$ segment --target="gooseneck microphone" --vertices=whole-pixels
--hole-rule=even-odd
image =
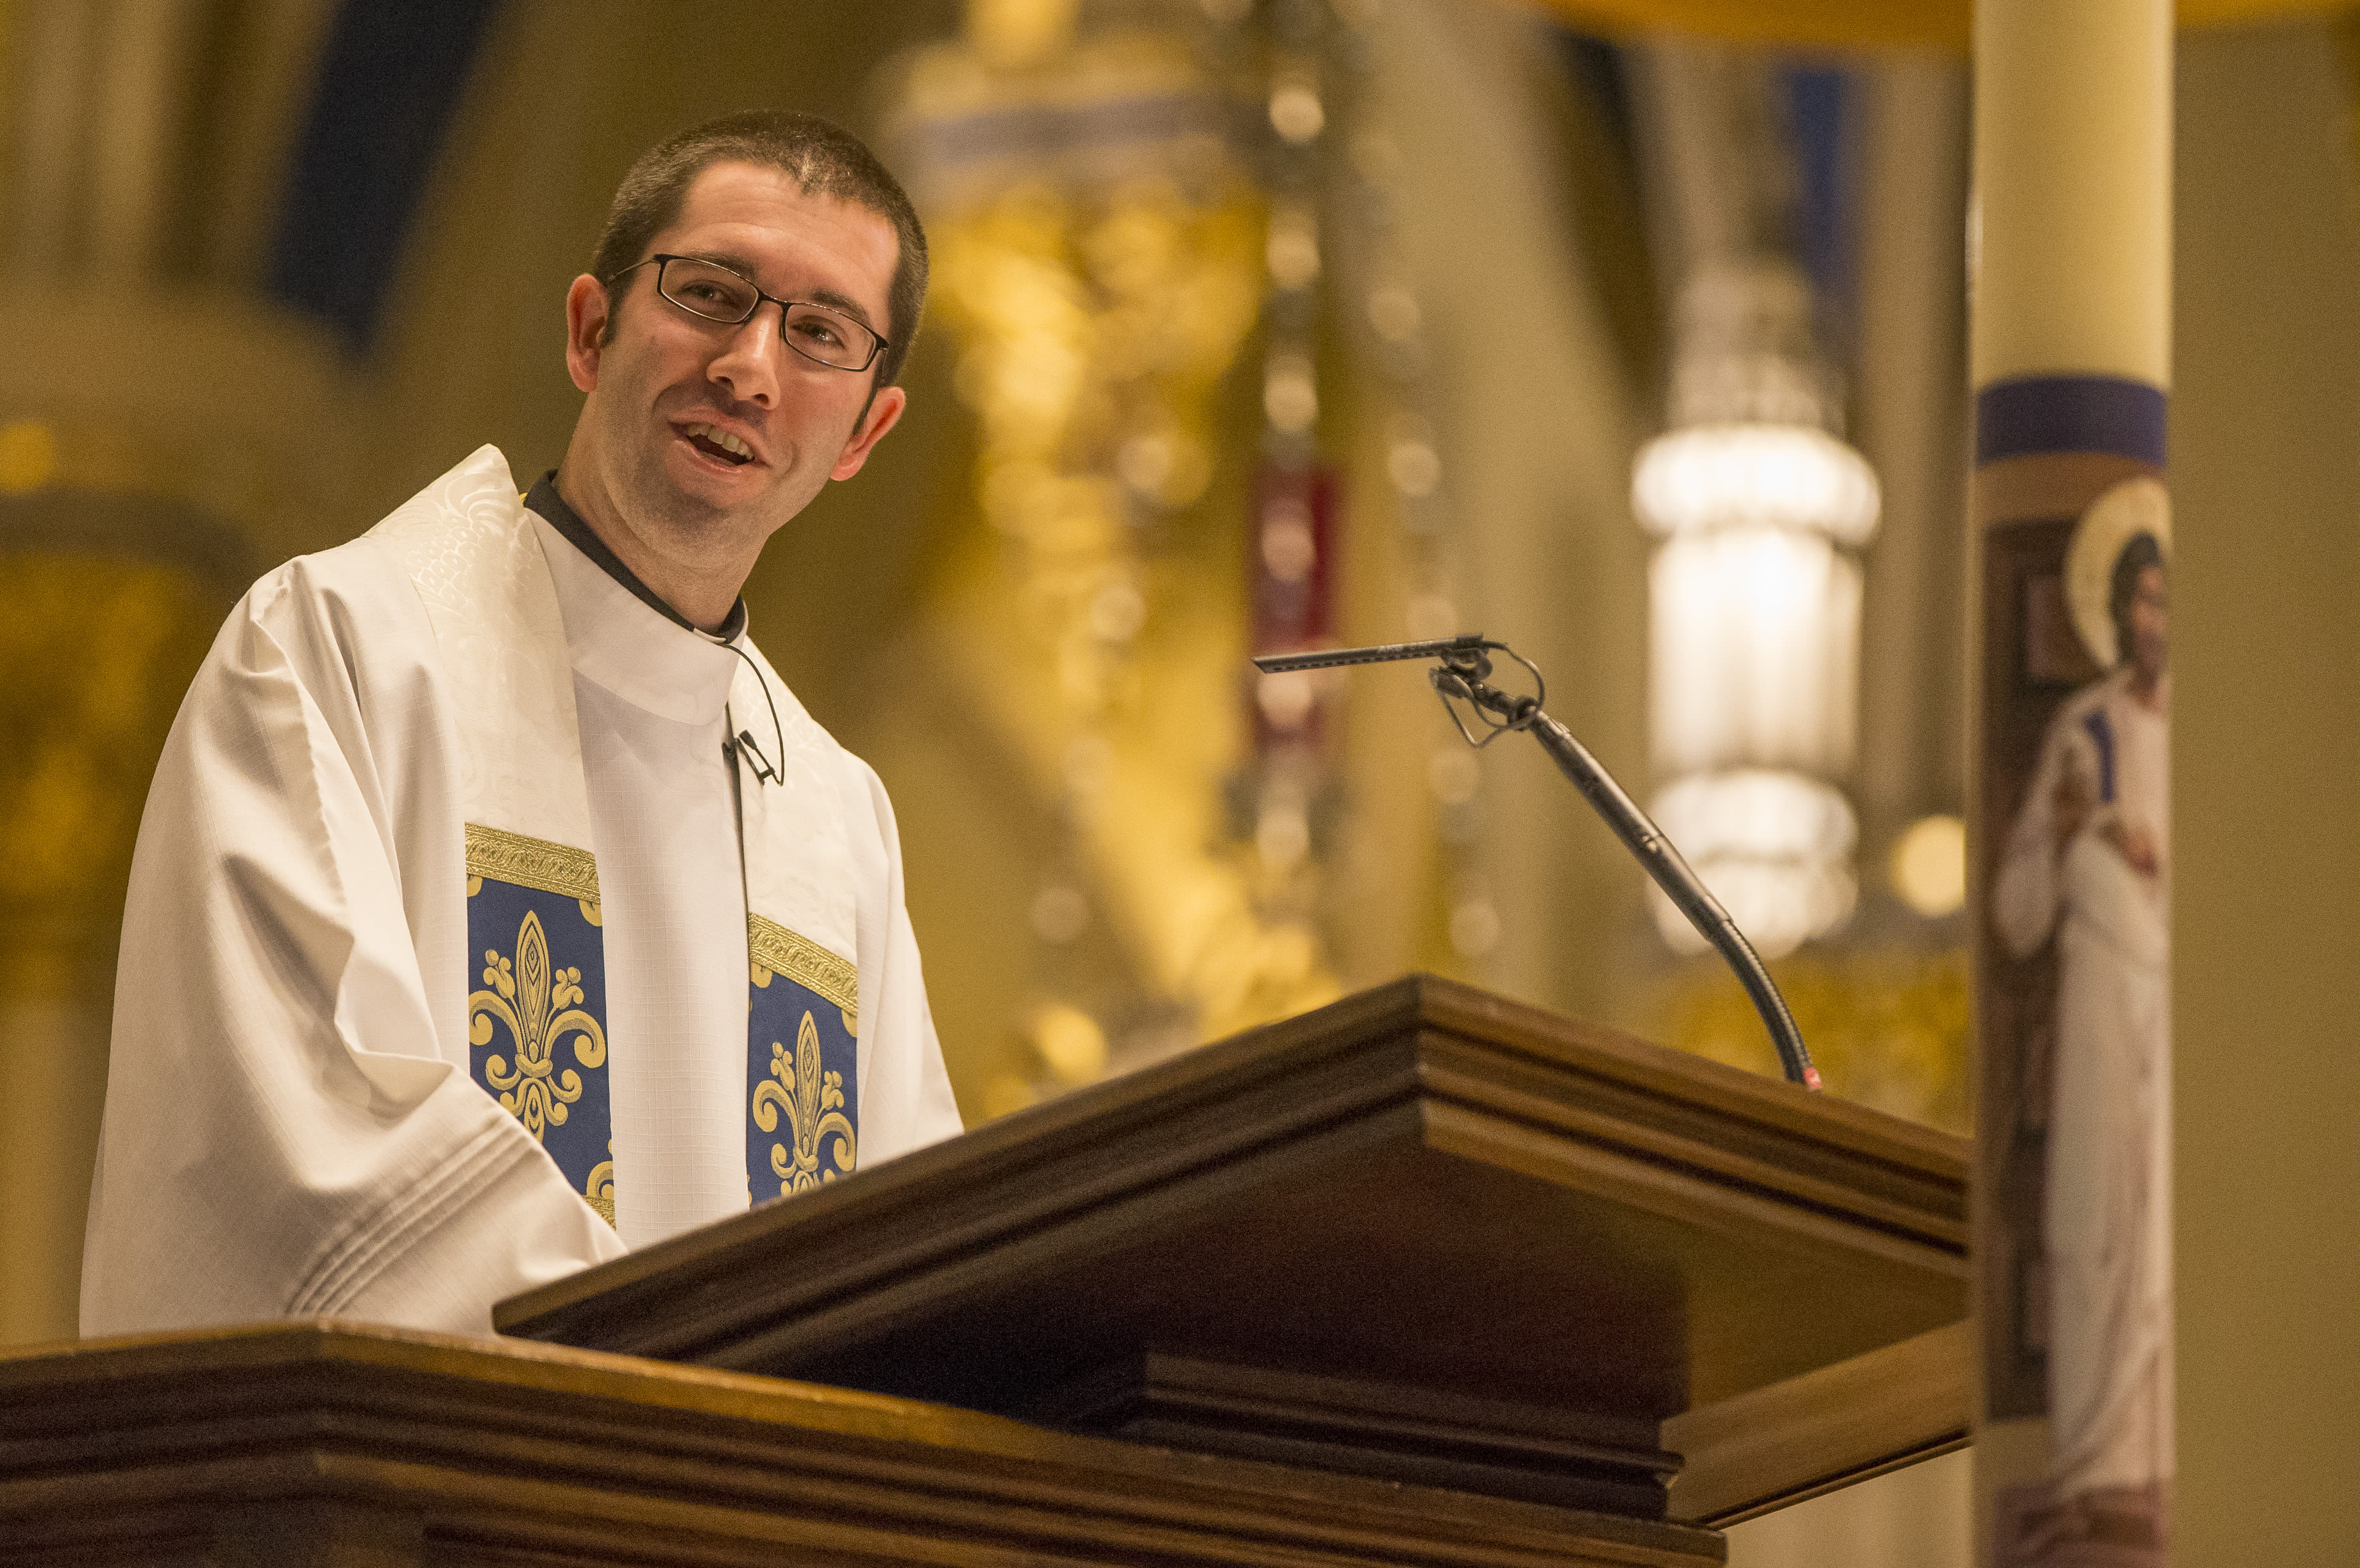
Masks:
[[[1428,678],[1463,738],[1478,750],[1508,733],[1528,731],[1699,932],[1721,953],[1743,984],[1776,1047],[1786,1079],[1818,1092],[1821,1081],[1786,1003],[1750,942],[1667,838],[1568,730],[1541,709],[1546,688],[1538,668],[1505,645],[1471,633],[1456,638],[1252,658],[1253,666],[1266,674],[1392,661],[1437,659]],[[1514,697],[1488,685],[1494,650],[1514,659],[1532,674],[1536,692]],[[1472,709],[1480,736],[1461,718],[1460,702]]]

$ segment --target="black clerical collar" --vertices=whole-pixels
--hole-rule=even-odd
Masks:
[[[747,611],[742,596],[737,600],[718,632],[707,633],[695,626],[645,583],[611,550],[558,493],[553,470],[544,474],[525,496],[525,505],[548,521],[591,561],[657,613],[683,628],[726,642],[734,640],[745,628]]]

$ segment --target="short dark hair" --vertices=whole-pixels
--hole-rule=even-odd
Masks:
[[[888,297],[887,347],[879,358],[873,387],[893,385],[916,332],[928,278],[926,241],[914,207],[899,183],[862,141],[825,118],[804,113],[774,110],[742,113],[715,119],[681,133],[639,156],[618,185],[589,267],[602,284],[643,257],[655,237],[677,219],[688,191],[700,174],[717,162],[743,162],[779,169],[796,180],[804,194],[832,198],[868,209],[892,223],[899,250]]]
[[[2139,577],[2147,568],[2165,565],[2160,544],[2154,533],[2143,529],[2130,536],[2117,554],[2110,581],[2109,611],[2115,629],[2118,661],[2130,658],[2129,610],[2136,594]]]

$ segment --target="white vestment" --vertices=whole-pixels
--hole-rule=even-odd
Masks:
[[[177,718],[147,801],[126,905],[106,1107],[83,1261],[82,1329],[90,1335],[322,1312],[481,1334],[496,1301],[746,1207],[749,877],[764,908],[841,907],[834,938],[857,967],[858,1156],[864,1167],[960,1130],[925,999],[890,805],[875,773],[827,738],[772,678],[779,714],[746,709],[748,659],[658,614],[519,504],[504,460],[486,447],[370,536],[283,566],[257,583],[223,627]],[[615,1190],[610,1228],[522,1125],[470,1077],[467,824],[494,767],[493,791],[536,777],[583,781],[573,800],[595,857],[603,913]],[[536,733],[486,763],[481,737],[503,717],[477,712],[494,660],[470,650],[455,673],[414,574],[420,529],[391,531],[431,497],[452,497],[504,528],[525,589],[562,615],[563,658],[523,638],[508,660],[569,671],[579,743]],[[789,788],[742,802],[749,832],[817,815],[833,819],[819,870],[740,855],[740,807],[723,746],[734,680],[736,720],[789,774]]]
[[[2105,1487],[2144,1487],[2172,1475],[2169,1207],[2169,993],[2168,723],[2162,712],[2131,696],[2127,667],[2076,692],[2052,721],[1993,889],[1994,920],[2011,952],[2028,958],[2056,931],[2059,980],[2044,1214],[2049,1301],[2048,1363],[2053,1479],[2062,1496]],[[2070,774],[2090,812],[2061,849],[2057,844],[2056,795]],[[2108,836],[2114,828],[2148,836],[2159,862],[2153,876],[2136,871]]]

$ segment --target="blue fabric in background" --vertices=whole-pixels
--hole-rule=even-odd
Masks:
[[[1796,211],[1796,245],[1817,299],[1824,349],[1840,363],[1849,355],[1856,303],[1856,161],[1851,143],[1856,128],[1858,93],[1841,68],[1796,67],[1788,71],[1789,103],[1800,187]]]
[[[272,298],[333,325],[355,354],[370,348],[420,200],[498,0],[342,0],[322,58],[313,99],[297,146],[269,261],[268,289]]]

